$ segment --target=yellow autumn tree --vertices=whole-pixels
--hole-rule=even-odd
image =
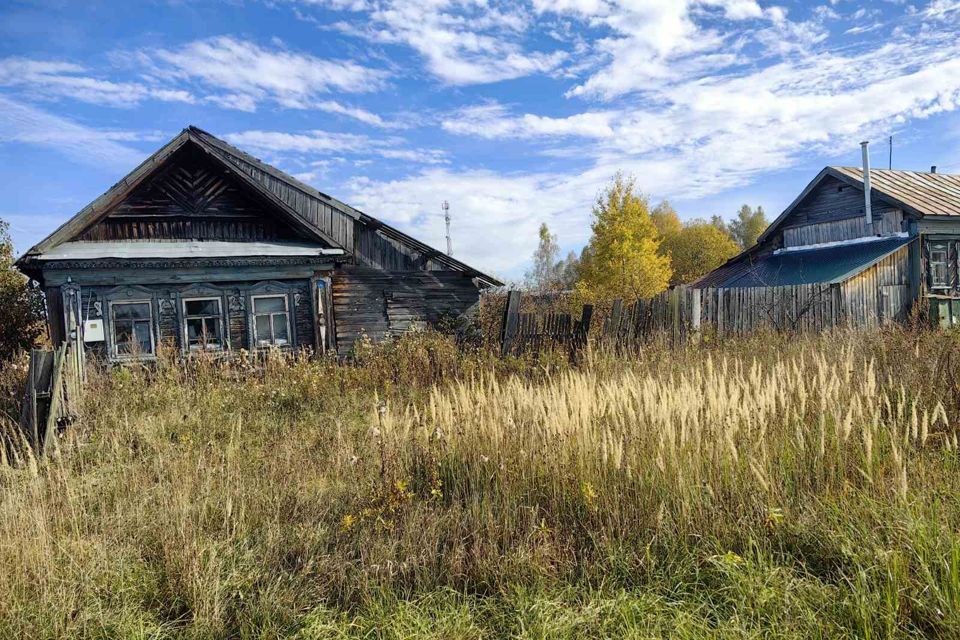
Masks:
[[[598,199],[593,210],[592,236],[583,253],[577,290],[583,299],[592,301],[619,298],[630,301],[654,295],[666,289],[672,273],[669,256],[659,255],[660,236],[650,214],[648,198],[635,192],[635,181],[618,173]]]
[[[688,283],[720,266],[739,252],[738,245],[729,234],[710,223],[700,220],[694,220],[682,226],[678,232],[666,238],[660,247],[661,253],[670,257],[673,273],[670,285]]]

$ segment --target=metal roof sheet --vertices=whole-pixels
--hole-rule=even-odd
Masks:
[[[960,175],[899,170],[886,170],[870,169],[871,188],[880,194],[905,205],[921,215],[953,215],[960,216]],[[857,167],[830,167],[836,171],[856,181],[862,188],[863,176],[862,169]]]
[[[729,275],[722,284],[713,279],[709,285],[697,285],[730,288],[761,287],[819,283],[828,284],[841,282],[859,273],[914,240],[916,238],[896,236],[863,242],[841,243],[815,248],[784,251],[760,257],[745,263],[746,267],[724,272]]]
[[[254,242],[194,241],[174,241],[86,242],[78,241],[63,243],[37,257],[38,260],[76,260],[109,258],[128,259],[154,258],[158,259],[244,257],[273,257],[342,255],[344,250],[337,248],[329,248],[307,243]]]

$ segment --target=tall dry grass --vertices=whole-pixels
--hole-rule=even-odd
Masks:
[[[890,332],[795,339],[769,337],[676,350],[652,347],[632,354],[592,353],[575,370],[546,354],[539,359],[499,361],[480,350],[465,352],[438,336],[420,336],[384,348],[364,347],[354,365],[275,356],[225,363],[201,360],[186,367],[165,359],[154,369],[117,369],[96,374],[80,423],[67,432],[52,457],[0,469],[0,636],[13,637],[636,637],[899,637],[960,634],[960,523],[957,438],[957,340],[951,334]]]

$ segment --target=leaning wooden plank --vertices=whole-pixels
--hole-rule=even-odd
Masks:
[[[43,438],[40,444],[40,449],[43,451],[54,436],[57,422],[62,407],[63,393],[63,371],[65,351],[65,345],[58,348],[54,351],[54,361],[50,389],[50,400],[45,425]]]

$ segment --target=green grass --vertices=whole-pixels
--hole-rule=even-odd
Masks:
[[[768,337],[678,350],[655,347],[630,355],[593,354],[575,371],[555,356],[502,362],[482,351],[463,352],[441,336],[428,335],[362,351],[356,365],[275,357],[227,364],[202,361],[185,368],[166,358],[152,370],[118,369],[93,374],[82,419],[64,435],[53,455],[38,462],[21,449],[0,473],[0,638],[86,638],[851,638],[960,637],[960,463],[956,443],[960,343],[952,334],[891,332],[797,339]]]

